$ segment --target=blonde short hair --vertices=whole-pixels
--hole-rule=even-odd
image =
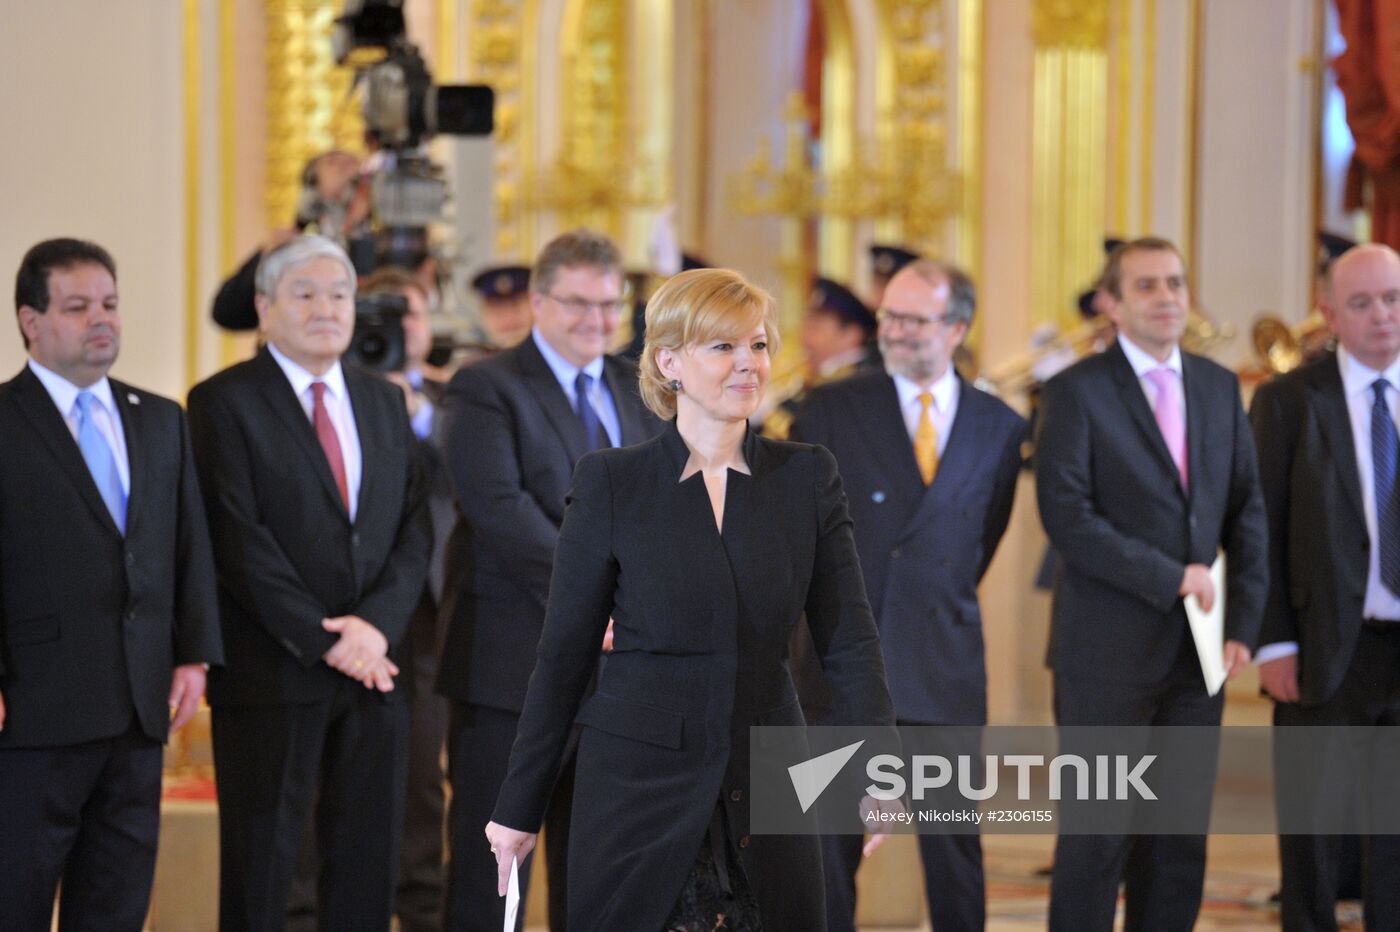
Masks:
[[[647,303],[645,340],[640,362],[639,390],[646,407],[665,421],[676,415],[676,398],[668,380],[660,371],[656,360],[657,350],[664,349],[675,352],[718,338],[737,338],[762,322],[767,338],[770,356],[776,355],[780,342],[777,306],[770,294],[735,271],[724,269],[699,269],[680,273],[666,281]]]

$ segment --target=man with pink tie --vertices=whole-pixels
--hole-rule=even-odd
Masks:
[[[1118,338],[1108,349],[1065,370],[1044,387],[1036,450],[1037,493],[1044,529],[1063,561],[1054,589],[1052,657],[1056,721],[1062,726],[1219,725],[1224,694],[1208,694],[1184,611],[1183,597],[1194,594],[1208,611],[1217,597],[1208,571],[1221,547],[1227,554],[1224,663],[1231,675],[1247,666],[1257,639],[1267,585],[1267,528],[1253,441],[1233,372],[1179,348],[1191,302],[1181,253],[1166,239],[1146,238],[1119,245],[1109,257],[1103,284]],[[1125,885],[1127,929],[1191,929],[1201,902],[1206,852],[1204,835],[1060,835],[1052,879],[1050,928],[1054,930],[1111,930],[1120,881]],[[1199,761],[1208,786],[1215,761]]]

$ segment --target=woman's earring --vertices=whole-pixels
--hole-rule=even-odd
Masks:
[[[681,389],[681,382],[677,379],[672,379],[668,385],[673,393],[679,393]]]

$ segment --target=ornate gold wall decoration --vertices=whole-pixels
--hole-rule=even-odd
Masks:
[[[961,208],[957,221],[958,236],[955,259],[973,275],[975,280],[982,281],[982,227],[982,173],[983,105],[982,88],[983,0],[958,0],[957,150],[962,196]],[[978,346],[983,317],[978,315],[968,342],[974,347]]]
[[[495,126],[493,134],[493,184],[495,253],[498,259],[525,258],[524,214],[521,193],[522,137],[522,63],[524,4],[518,0],[474,0],[470,7],[467,26],[470,38],[468,80],[490,85],[495,93]]]
[[[813,272],[805,230],[813,218],[822,223],[821,271],[841,277],[849,276],[854,256],[851,221],[875,220],[877,236],[910,245],[930,255],[947,256],[948,221],[960,215],[968,202],[959,171],[950,163],[948,123],[950,99],[961,90],[950,87],[952,45],[966,37],[980,38],[980,2],[962,2],[959,11],[968,11],[977,21],[953,35],[949,29],[942,0],[881,0],[877,60],[861,66],[876,68],[877,125],[874,138],[856,138],[851,117],[854,61],[838,29],[847,25],[830,3],[825,5],[832,33],[823,68],[822,166],[819,170],[809,162],[805,101],[800,93],[789,102],[785,145],[780,165],[774,161],[770,140],[761,138],[755,155],[742,171],[727,180],[727,199],[731,209],[743,214],[777,216],[783,220],[782,255],[784,330],[790,330],[805,307],[808,276]],[[970,114],[959,128],[958,152],[968,159],[980,154],[980,124]],[[975,226],[959,239],[975,240]],[[974,65],[979,60],[975,51],[968,55]]]
[[[880,147],[886,154],[890,188],[887,212],[898,218],[898,237],[917,250],[930,255],[947,255],[945,235],[948,220],[962,209],[961,179],[948,157],[948,127],[949,101],[955,91],[949,87],[948,55],[953,44],[947,28],[944,3],[927,0],[886,0],[883,7],[893,44],[894,98],[887,131],[889,142]]]
[[[1094,278],[1101,266],[1105,215],[1106,162],[1107,34],[1108,0],[1036,0],[1034,7],[1035,58],[1031,255],[1033,316],[1034,323],[1054,322],[1067,330],[1078,321],[1073,297]]]
[[[638,188],[644,173],[629,143],[631,132],[627,83],[629,72],[627,4],[621,0],[572,0],[566,5],[563,33],[563,106],[560,154],[541,170],[527,170],[524,180],[526,207],[557,213],[564,227],[589,226],[622,240],[625,207],[647,201],[647,193]]]
[[[362,151],[363,125],[357,103],[347,98],[353,77],[352,70],[334,65],[330,42],[332,23],[341,11],[341,0],[265,0],[266,44],[266,93],[267,137],[265,200],[267,223],[272,228],[284,227],[293,219],[303,165],[310,157],[333,147]]]
[[[1077,48],[1104,49],[1107,43],[1108,29],[1108,5],[1094,0],[1035,0],[1033,11],[1033,32],[1036,48]]]

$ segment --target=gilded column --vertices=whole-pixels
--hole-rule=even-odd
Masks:
[[[265,196],[266,221],[270,228],[284,227],[293,219],[304,164],[312,156],[332,148],[362,150],[363,124],[357,102],[347,98],[353,77],[351,69],[334,65],[330,39],[333,21],[341,14],[341,0],[265,0],[266,44],[265,62],[267,83],[266,102],[267,138]]]
[[[1067,330],[1078,322],[1073,298],[1101,267],[1105,205],[1108,0],[1035,0],[1033,7],[1034,63],[1034,100],[1031,267],[1032,321],[1037,324],[1052,322]]]

